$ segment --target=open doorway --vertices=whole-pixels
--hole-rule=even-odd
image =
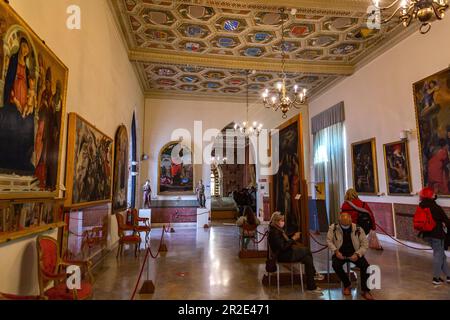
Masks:
[[[211,202],[212,220],[234,220],[241,215],[245,206],[251,206],[256,213],[256,188],[255,165],[249,165],[249,144],[248,139],[240,138],[236,137],[234,133],[234,123],[231,123],[222,130],[223,140],[215,145],[211,155],[212,159],[211,170]]]

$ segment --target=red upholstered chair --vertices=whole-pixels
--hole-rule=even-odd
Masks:
[[[59,246],[56,240],[50,237],[42,236],[37,237],[38,265],[38,276],[40,292],[40,297],[51,300],[84,300],[92,298],[93,290],[92,288],[93,278],[90,271],[91,263],[90,261],[70,261],[61,259],[59,252]],[[75,265],[80,266],[83,274],[89,278],[81,281],[81,289],[79,290],[75,289],[71,290],[68,289],[66,284],[67,276],[65,268],[71,265]],[[51,283],[53,286],[49,287]]]
[[[119,245],[117,253],[116,258],[123,253],[123,246],[126,244],[135,245],[135,256],[137,257],[140,249],[141,239],[138,232],[134,226],[130,226],[125,224],[123,216],[119,213],[115,214],[118,226]],[[132,235],[126,235],[125,232],[129,231],[133,232]]]
[[[136,209],[131,209],[131,212],[133,219],[135,230],[140,233],[141,232],[145,232],[146,236],[145,237],[146,242],[148,242],[148,238],[151,230],[151,227],[149,222],[149,218],[147,218],[139,217],[138,210]],[[140,223],[144,223],[141,226]]]

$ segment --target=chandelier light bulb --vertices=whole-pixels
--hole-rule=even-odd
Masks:
[[[283,90],[282,89],[283,84],[280,82],[278,82],[276,86],[277,86],[277,90],[279,91]]]
[[[294,92],[297,93],[298,89],[298,85],[296,85],[298,84],[294,85]]]

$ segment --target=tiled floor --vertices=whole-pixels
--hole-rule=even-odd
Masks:
[[[153,295],[136,295],[136,299],[165,299],[188,300],[193,299],[208,300],[212,299],[239,300],[274,299],[290,300],[311,299],[361,299],[355,289],[352,297],[344,298],[337,284],[328,288],[325,284],[323,295],[301,294],[300,285],[290,286],[282,286],[278,296],[276,286],[269,288],[262,285],[262,280],[265,270],[265,259],[239,260],[238,255],[237,227],[218,223],[210,229],[177,228],[175,233],[167,234],[165,238],[168,250],[155,260],[151,258],[143,276],[144,281],[147,277],[154,282],[156,289]],[[379,265],[382,273],[382,289],[373,291],[375,299],[400,299],[404,300],[421,299],[450,300],[450,284],[436,287],[431,284],[431,271],[432,255],[389,243],[383,243],[384,251],[369,250],[367,257],[369,263]],[[131,249],[125,251],[124,255],[116,260],[115,251],[111,252],[94,271],[96,281],[94,287],[95,299],[130,300],[145,254],[144,250],[136,260]],[[316,269],[326,271],[327,253],[314,254]],[[162,229],[152,229],[151,244],[153,251],[158,247]],[[324,234],[319,238],[323,241]]]

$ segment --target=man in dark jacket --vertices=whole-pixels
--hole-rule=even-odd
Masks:
[[[433,279],[432,283],[436,286],[445,282],[440,278],[441,272],[445,274],[447,283],[450,283],[450,270],[447,263],[447,258],[445,254],[445,244],[448,231],[450,228],[450,221],[443,209],[436,203],[436,196],[434,192],[431,188],[424,188],[419,194],[421,203],[419,205],[422,209],[429,208],[436,225],[435,228],[428,232],[422,232],[420,235],[429,243],[433,250]]]
[[[318,288],[315,282],[316,270],[314,266],[312,253],[309,248],[297,246],[296,241],[300,240],[300,233],[298,232],[294,234],[290,239],[284,231],[284,226],[285,220],[284,215],[276,211],[272,216],[269,232],[268,239],[272,254],[276,256],[277,261],[282,262],[299,262],[305,265],[307,290],[309,290],[313,293],[322,293],[322,289]]]

